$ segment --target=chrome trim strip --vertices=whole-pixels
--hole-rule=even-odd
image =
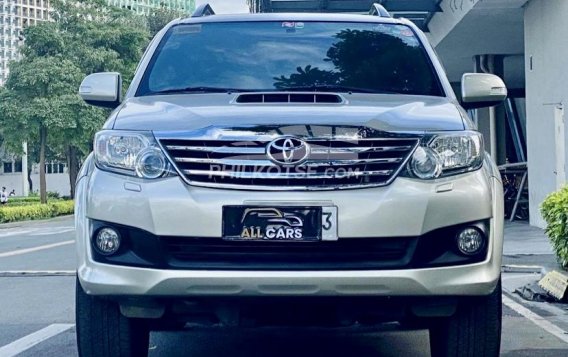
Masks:
[[[190,185],[198,187],[217,189],[227,189],[249,191],[323,191],[340,190],[359,189],[381,187],[389,185],[394,180],[394,176],[392,180],[379,183],[363,184],[332,185],[318,186],[314,185],[306,186],[297,185],[283,186],[251,185],[227,184],[222,184],[198,182],[193,181]]]
[[[281,166],[269,160],[259,160],[253,159],[249,160],[245,159],[219,159],[197,158],[174,157],[174,161],[181,163],[210,164],[214,164],[232,166],[258,166],[281,167]],[[364,159],[328,160],[324,159],[320,160],[309,160],[302,164],[294,167],[301,168],[305,166],[310,167],[341,166],[364,164],[384,164],[401,162],[404,158],[376,158],[372,159]]]
[[[378,152],[397,151],[404,151],[413,149],[411,144],[407,146],[392,146],[370,147],[364,147],[342,148],[320,148],[312,146],[311,153],[324,154],[333,154],[356,153]]]
[[[183,174],[198,176],[223,177],[249,179],[335,179],[349,177],[385,176],[388,176],[392,174],[393,170],[357,171],[346,173],[343,175],[320,173],[294,172],[275,173],[257,172],[214,171],[204,170],[182,170]]]
[[[286,135],[275,132],[256,132],[242,128],[234,128],[230,129],[220,128],[214,128],[193,133],[183,132],[153,132],[158,141],[165,140],[211,141],[217,141],[262,142],[266,144],[275,139]],[[303,134],[292,135],[314,145],[318,145],[312,142],[333,142],[337,141],[356,142],[363,142],[376,141],[380,142],[408,140],[410,141],[419,140],[425,133],[393,133],[392,137],[388,136],[382,137],[360,137],[356,132],[352,135],[337,134],[335,135],[325,135],[316,137]]]
[[[228,154],[263,154],[267,151],[264,146],[252,147],[218,147],[196,146],[166,145],[167,150],[184,151],[191,151]],[[412,149],[411,144],[406,146],[392,146],[370,147],[335,148],[316,147],[312,147],[311,152],[319,154],[332,154],[355,153],[380,152],[395,151],[404,151]]]
[[[265,147],[217,147],[195,146],[168,145],[165,147],[169,150],[184,151],[191,151],[204,152],[215,153],[238,154],[264,154],[266,150]]]

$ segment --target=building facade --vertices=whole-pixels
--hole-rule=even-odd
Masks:
[[[18,47],[21,40],[21,32],[25,27],[35,24],[39,21],[47,20],[49,16],[49,0],[0,0],[0,86],[4,84],[9,74],[9,62],[18,58]]]
[[[152,10],[162,8],[166,8],[172,10],[183,12],[190,13],[195,9],[195,0],[108,0],[108,4],[115,6],[132,10],[140,14],[149,14]]]

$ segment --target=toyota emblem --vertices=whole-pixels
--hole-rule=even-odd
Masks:
[[[306,161],[309,155],[309,145],[304,141],[295,137],[280,137],[270,142],[266,148],[266,154],[271,161],[279,165],[298,165]]]

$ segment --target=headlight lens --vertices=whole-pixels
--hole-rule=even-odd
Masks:
[[[98,167],[104,170],[149,179],[153,179],[161,177],[169,171],[167,159],[157,144],[151,133],[145,132],[113,131],[101,131],[95,135],[94,149],[96,162]]]
[[[136,172],[138,176],[146,178],[153,179],[160,177],[166,170],[167,162],[161,150],[155,147],[151,147],[143,150],[138,154],[136,162]]]
[[[435,151],[430,148],[426,147],[418,147],[414,153],[410,164],[412,171],[418,178],[425,179],[429,179],[437,177],[441,174],[442,167],[440,158],[438,156]]]
[[[429,179],[476,170],[482,165],[484,156],[483,138],[480,133],[472,131],[465,131],[457,133],[447,133],[437,134],[427,139],[424,144],[416,149],[409,163],[409,171],[416,177],[423,179]]]

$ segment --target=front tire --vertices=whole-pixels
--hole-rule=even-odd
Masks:
[[[458,306],[456,313],[452,317],[435,320],[430,326],[430,336],[431,356],[436,357],[494,357],[499,356],[500,351],[501,333],[502,301],[501,280],[499,280],[496,289],[488,296],[463,299]]]
[[[129,319],[121,314],[117,303],[95,296],[85,294],[77,278],[76,285],[76,324],[77,344],[79,356],[86,357],[144,356],[148,356],[149,340],[149,331],[144,319]]]

